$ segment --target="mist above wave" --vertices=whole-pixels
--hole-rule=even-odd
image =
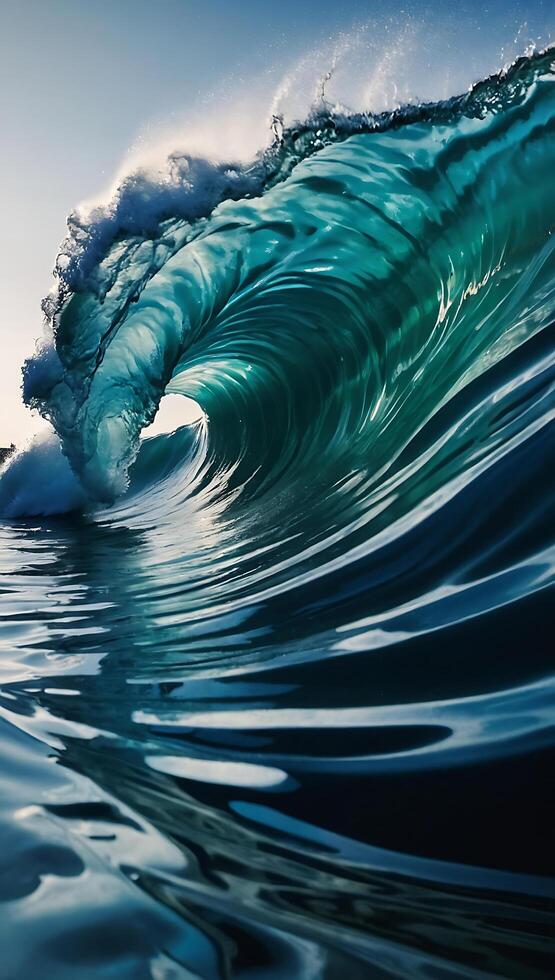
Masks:
[[[76,207],[67,218],[68,233],[61,245],[55,267],[55,282],[42,307],[51,321],[70,291],[106,288],[100,267],[113,241],[136,237],[160,238],[166,220],[180,218],[190,223],[209,215],[221,201],[259,194],[269,181],[281,177],[291,134],[300,129],[318,130],[318,120],[334,118],[343,131],[386,126],[391,113],[448,100],[496,72],[505,73],[524,51],[529,56],[549,40],[507,15],[504,30],[482,48],[476,42],[481,25],[466,23],[461,11],[456,17],[446,14],[440,23],[421,13],[418,17],[404,14],[361,24],[311,49],[288,67],[278,64],[246,91],[235,83],[229,92],[220,92],[197,107],[190,107],[186,119],[152,126],[137,139],[105,193]]]

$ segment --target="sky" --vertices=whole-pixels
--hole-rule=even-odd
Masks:
[[[464,0],[456,4],[425,2],[389,3],[384,0],[47,0],[0,0],[0,130],[2,137],[0,171],[0,446],[23,441],[37,428],[37,422],[20,400],[21,366],[42,330],[41,298],[49,291],[57,248],[64,235],[66,215],[81,201],[106,196],[115,176],[134,164],[138,150],[161,140],[170,147],[174,132],[177,146],[186,127],[228,112],[233,102],[246,105],[239,137],[257,122],[265,132],[267,113],[279,79],[312,51],[311,71],[326,70],[330,50],[342,34],[363,25],[372,45],[366,63],[376,59],[377,46],[385,50],[407,19],[421,28],[414,35],[412,73],[426,98],[442,78],[447,95],[518,54],[529,40],[549,41],[555,29],[554,0]],[[399,71],[407,72],[408,59],[398,52]]]

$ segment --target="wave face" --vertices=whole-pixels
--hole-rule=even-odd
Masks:
[[[0,819],[11,869],[1,885],[7,976],[28,976],[37,962],[55,977],[252,978],[549,977],[552,829],[546,789],[553,747],[552,588],[555,567],[553,489],[555,266],[555,69],[553,49],[521,60],[460,98],[375,117],[318,110],[247,167],[176,156],[171,185],[125,184],[115,203],[86,227],[74,221],[58,262],[58,289],[46,303],[50,332],[25,369],[24,398],[51,420],[61,441],[15,457],[0,480],[3,550]],[[166,390],[196,399],[205,417],[172,433],[139,441]],[[64,520],[32,521],[30,516],[71,510]]]

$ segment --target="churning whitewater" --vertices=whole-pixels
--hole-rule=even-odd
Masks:
[[[374,115],[333,109],[323,98],[304,122],[292,126],[274,117],[274,144],[246,165],[175,154],[165,183],[129,177],[111,204],[83,222],[73,215],[57,264],[57,285],[45,303],[46,333],[24,368],[24,400],[51,422],[56,434],[13,456],[0,475],[3,653],[0,695],[0,821],[6,851],[18,868],[0,881],[6,976],[29,976],[38,961],[52,977],[191,978],[546,978],[550,975],[551,819],[545,790],[553,748],[552,588],[555,565],[553,465],[555,274],[555,48],[524,57],[456,99]],[[166,391],[191,397],[203,409],[201,419],[172,433],[140,440]]]

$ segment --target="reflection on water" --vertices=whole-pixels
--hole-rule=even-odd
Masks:
[[[541,678],[550,657],[550,601],[542,586],[550,564],[526,556],[501,575],[490,551],[490,574],[463,575],[462,554],[470,558],[468,539],[433,560],[461,569],[448,590],[437,587],[432,557],[425,600],[410,601],[414,573],[425,583],[427,545],[440,519],[455,527],[500,478],[495,469],[431,518],[429,530],[403,533],[401,553],[393,541],[319,580],[302,582],[285,601],[282,591],[250,606],[242,600],[248,584],[218,606],[198,607],[206,588],[202,551],[211,537],[225,556],[228,517],[208,528],[192,505],[180,529],[83,520],[3,528],[2,749],[3,894],[11,975],[25,975],[37,961],[68,978],[85,963],[133,976],[226,976],[257,968],[262,976],[368,975],[427,976],[444,956],[458,976],[480,975],[542,976],[541,934],[546,934],[548,881],[544,876],[551,824],[541,805],[528,802],[535,783],[541,786],[553,691]],[[494,515],[520,498],[523,526],[531,535],[530,485],[541,484],[547,446],[543,436],[527,441],[521,488],[516,478],[497,498]],[[397,607],[387,607],[388,581],[396,575]],[[372,606],[359,596],[372,582]],[[412,557],[402,574],[402,552]],[[530,595],[507,603],[519,591]]]

